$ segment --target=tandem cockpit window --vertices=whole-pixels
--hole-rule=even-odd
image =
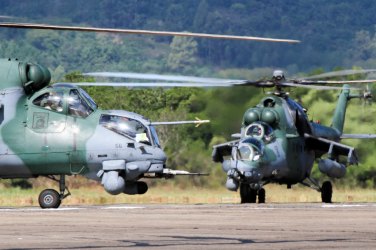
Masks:
[[[64,92],[60,91],[51,91],[43,94],[39,96],[33,100],[33,104],[40,107],[57,112],[62,112],[64,109],[63,102]]]
[[[68,102],[68,115],[85,118],[91,114],[94,110],[85,100],[80,94],[80,91],[77,89],[72,89],[69,91]],[[94,101],[93,101],[95,105],[96,108],[96,105]],[[88,96],[86,92],[84,93]]]
[[[253,138],[247,138],[239,142],[239,144],[237,152],[236,159],[248,161],[258,161],[263,154],[264,150],[264,143],[260,140]]]
[[[151,142],[147,127],[137,120],[131,118],[113,115],[102,115],[100,118],[100,125],[114,132],[140,143],[151,145]]]
[[[244,137],[252,137],[257,139],[262,140],[267,143],[271,142],[274,138],[273,128],[268,124],[264,122],[254,122],[244,129]]]

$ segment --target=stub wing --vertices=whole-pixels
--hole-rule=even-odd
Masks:
[[[225,156],[230,156],[232,152],[232,147],[238,143],[240,141],[238,140],[233,140],[235,141],[231,141],[213,146],[212,158],[214,162],[223,162],[224,159],[222,158]]]
[[[357,164],[358,162],[358,158],[357,156],[354,148],[344,144],[339,143],[334,141],[319,137],[315,137],[309,134],[305,134],[306,142],[307,147],[318,152],[320,152],[324,154],[327,153],[329,157],[342,155],[347,157],[347,162],[350,164]]]

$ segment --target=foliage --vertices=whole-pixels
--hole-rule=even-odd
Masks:
[[[193,68],[197,62],[197,58],[195,57],[197,53],[197,42],[193,38],[189,37],[174,37],[171,43],[170,47],[170,51],[167,62],[167,66],[174,72],[178,72],[186,74],[193,73]]]
[[[118,0],[94,1],[75,0],[57,1],[38,0],[34,1],[20,0],[15,4],[10,0],[2,0],[2,14],[15,17],[12,21],[29,21],[59,24],[82,24],[101,27],[147,29],[245,35],[299,39],[304,42],[300,45],[294,45],[231,41],[222,41],[203,39],[197,40],[197,54],[202,65],[251,68],[268,66],[289,68],[298,71],[305,71],[319,67],[332,68],[338,65],[352,66],[353,58],[369,56],[369,43],[372,39],[375,24],[373,14],[376,10],[372,0],[355,1],[345,0],[303,0],[271,1],[255,0],[251,1],[241,0],[214,1],[210,0],[176,1],[178,0],[139,1],[135,0],[125,1]],[[75,67],[91,62],[91,69],[101,62],[116,62],[116,64],[127,64],[128,56],[132,57],[133,62],[137,59],[144,61],[143,51],[137,51],[117,45],[116,50],[110,49],[111,42],[104,41],[94,35],[74,35],[70,32],[52,32],[48,31],[26,32],[22,30],[1,29],[0,36],[5,40],[12,39],[20,43],[26,42],[34,46],[33,50],[49,50],[45,57],[59,58],[57,62],[70,59],[61,57],[76,55]],[[171,43],[172,38],[162,37],[147,38],[148,46],[161,48]],[[23,52],[18,57],[23,58],[31,53],[19,46]],[[110,36],[121,44],[125,36]],[[351,51],[359,45],[364,45],[356,54]],[[138,44],[134,45],[139,48],[145,42],[136,38]],[[142,71],[142,62],[136,66]],[[94,58],[99,53],[105,57]],[[154,65],[162,62],[159,60],[154,60]],[[68,70],[78,69],[64,66]],[[163,60],[167,62],[168,52]],[[58,66],[48,62],[53,68]],[[119,62],[118,57],[126,60]],[[148,53],[147,57],[153,55]],[[145,46],[142,50],[147,50]]]

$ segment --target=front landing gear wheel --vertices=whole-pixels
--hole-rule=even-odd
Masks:
[[[258,201],[259,205],[261,203],[265,203],[266,193],[264,188],[261,188],[258,192]]]
[[[257,191],[251,188],[249,184],[240,183],[240,193],[241,203],[256,203],[257,193]]]
[[[321,194],[322,202],[327,203],[332,203],[332,185],[330,181],[327,181],[323,183],[321,190]]]
[[[56,191],[52,189],[44,189],[40,194],[38,199],[40,207],[44,209],[47,208],[57,208],[59,207],[61,203],[60,194]]]

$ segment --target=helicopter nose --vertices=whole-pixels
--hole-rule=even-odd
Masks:
[[[223,162],[222,167],[225,172],[226,172],[228,177],[230,178],[239,179],[241,175],[241,177],[248,182],[252,183],[256,183],[260,181],[263,177],[262,170],[260,166],[260,161],[253,161],[253,162],[241,160],[234,160],[230,159],[232,160],[227,160]]]
[[[159,160],[160,160],[164,163],[166,163],[167,157],[164,151],[161,150],[161,153],[159,155]]]
[[[262,177],[263,177],[260,166],[260,162],[258,161],[249,162],[249,161],[238,160],[236,164],[238,165],[236,167],[239,172],[243,173],[244,178],[248,181],[246,182],[257,182],[261,181]]]
[[[160,148],[154,147],[148,150],[150,151],[148,152],[152,153],[153,159],[153,161],[158,162],[165,163],[167,159],[166,153]]]
[[[154,156],[155,156],[154,161],[154,162],[158,164],[158,163],[162,165],[163,166],[167,165],[166,164],[167,158],[166,154],[162,149],[158,148],[158,149]]]

